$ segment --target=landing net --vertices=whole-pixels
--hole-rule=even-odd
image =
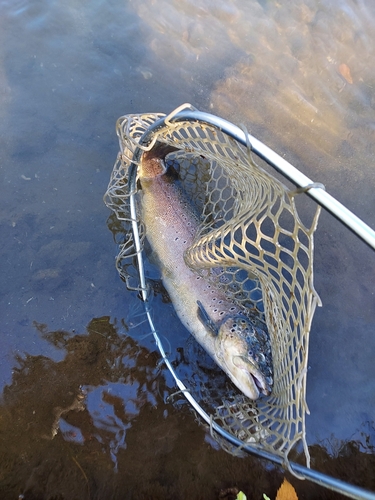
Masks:
[[[105,199],[107,206],[113,210],[124,225],[126,235],[116,260],[117,268],[131,289],[145,289],[144,279],[134,272],[134,258],[142,251],[144,239],[147,233],[138,215],[135,170],[143,153],[157,141],[173,146],[179,150],[167,156],[167,163],[173,165],[179,174],[179,180],[194,207],[201,215],[201,222],[193,243],[186,255],[186,263],[195,271],[209,278],[213,273],[229,298],[245,312],[250,309],[266,325],[271,338],[274,373],[274,385],[270,396],[251,401],[224,379],[221,394],[217,387],[213,391],[209,380],[196,382],[185,378],[183,387],[209,417],[212,433],[216,436],[216,425],[240,442],[240,448],[247,444],[278,456],[288,465],[288,454],[297,442],[301,443],[309,467],[310,459],[305,437],[306,389],[309,332],[314,311],[319,299],[313,287],[313,234],[316,228],[320,209],[315,207],[309,226],[303,223],[296,208],[295,199],[299,191],[292,191],[255,162],[250,143],[245,147],[218,127],[200,120],[173,121],[174,113],[165,119],[163,114],[126,115],[118,120],[117,127],[121,150],[113,170]],[[233,452],[234,448],[219,439],[222,445]],[[143,268],[136,265],[137,272],[143,274]]]

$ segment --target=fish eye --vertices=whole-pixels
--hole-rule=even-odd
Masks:
[[[231,333],[235,333],[235,328],[231,328],[230,331]]]
[[[232,327],[233,329],[237,328],[237,324],[235,323],[234,322]]]

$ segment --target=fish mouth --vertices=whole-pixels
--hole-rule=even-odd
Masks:
[[[259,398],[260,394],[267,396],[269,395],[271,391],[264,375],[259,369],[258,365],[250,359],[237,355],[232,357],[231,363],[233,367],[231,371],[232,379],[239,389],[248,397],[254,400]]]
[[[221,352],[221,356],[218,357],[221,361],[220,365],[231,379],[232,381],[242,393],[250,399],[255,400],[259,398],[261,394],[267,396],[271,394],[271,387],[265,376],[259,368],[259,364],[249,356],[238,353],[234,354],[229,352],[229,348]]]

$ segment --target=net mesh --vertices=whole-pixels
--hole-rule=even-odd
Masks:
[[[318,221],[319,207],[314,214],[308,227],[302,222],[295,204],[296,194],[263,168],[257,165],[249,150],[213,126],[202,122],[187,122],[169,123],[157,133],[157,141],[174,146],[179,150],[168,155],[166,161],[175,167],[184,190],[199,214],[201,222],[193,243],[185,255],[187,266],[209,279],[216,279],[227,295],[246,313],[250,308],[267,327],[271,338],[274,373],[274,383],[271,395],[251,402],[227,381],[220,396],[210,396],[210,382],[192,383],[192,391],[199,395],[215,422],[242,441],[264,449],[283,457],[287,463],[289,452],[298,441],[302,443],[308,467],[309,455],[305,437],[306,383],[309,332],[314,311],[320,300],[313,287],[313,235]],[[129,190],[128,170],[140,138],[153,122],[163,116],[159,113],[122,116],[116,123],[121,149],[113,170],[105,199],[107,206],[113,210],[124,225],[124,236],[117,259],[117,267],[129,286],[136,276],[129,271],[135,253],[130,225]],[[141,220],[137,220],[142,242],[146,234]]]

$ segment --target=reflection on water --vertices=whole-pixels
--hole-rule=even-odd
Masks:
[[[25,499],[54,498],[164,498],[197,498],[218,499],[221,490],[237,487],[259,499],[265,491],[273,498],[282,481],[282,473],[254,458],[236,458],[205,443],[211,442],[208,431],[199,426],[186,405],[165,404],[165,395],[171,393],[158,366],[158,355],[142,347],[126,334],[121,334],[107,316],[91,320],[84,335],[62,330],[49,331],[46,325],[36,325],[42,337],[64,351],[63,361],[55,362],[41,355],[18,357],[11,384],[5,387],[1,406],[0,493],[2,498],[15,498],[22,493]],[[374,488],[375,484],[372,473],[374,462],[374,428],[369,422],[351,441],[341,442],[333,438],[311,448],[314,467],[350,481]],[[334,495],[324,496],[317,486],[293,479],[299,498],[340,498]],[[202,361],[199,370],[213,370]],[[187,356],[191,350],[187,345]]]
[[[375,10],[371,2],[346,0],[275,2],[271,1],[151,0],[128,2],[94,0],[89,3],[17,0],[0,3],[0,231],[0,318],[0,382],[3,393],[0,416],[0,493],[7,500],[27,491],[28,498],[124,498],[126,492],[129,498],[218,498],[219,490],[235,485],[254,498],[273,497],[281,481],[281,473],[267,470],[258,460],[239,460],[210,447],[205,430],[198,426],[186,405],[165,405],[165,396],[174,390],[169,376],[157,366],[157,357],[139,310],[139,299],[125,289],[114,268],[115,247],[105,223],[109,213],[101,202],[117,152],[114,123],[122,113],[170,111],[185,101],[246,126],[256,137],[273,147],[314,180],[325,183],[331,193],[371,224],[375,210],[373,165],[374,145],[374,90]],[[373,451],[375,315],[373,288],[375,276],[372,253],[327,214],[322,214],[316,237],[315,283],[324,305],[315,315],[311,336],[307,396],[311,414],[306,423],[314,467],[373,489]],[[162,291],[151,263],[147,266],[156,294],[153,305],[160,332],[168,339],[186,376],[191,376],[189,364],[211,373],[195,350],[186,345],[186,335]],[[325,495],[307,482],[294,486],[307,499]],[[131,323],[140,327],[125,330]]]
[[[19,356],[11,384],[5,387],[2,404],[0,460],[2,464],[0,490],[3,498],[16,498],[20,492],[26,498],[140,498],[153,491],[153,498],[185,498],[188,491],[195,498],[205,491],[210,499],[214,493],[193,476],[209,474],[210,460],[224,469],[222,486],[241,477],[233,472],[236,460],[222,453],[219,462],[214,450],[204,445],[204,432],[190,416],[190,411],[177,410],[163,402],[167,388],[157,363],[159,356],[138,345],[129,335],[120,335],[107,316],[91,320],[84,335],[61,330],[49,332],[46,325],[36,325],[42,337],[65,352],[64,359],[57,363],[43,356]],[[255,462],[252,466],[262,476],[261,466]]]
[[[158,369],[153,368],[149,358],[155,362],[155,356],[139,345],[127,335],[119,335],[107,316],[91,320],[85,335],[72,334],[62,330],[48,332],[45,325],[35,324],[42,337],[64,351],[64,359],[57,363],[44,356],[16,355],[17,366],[13,373],[12,384],[4,388],[3,403],[14,417],[15,422],[20,420],[17,407],[18,400],[21,395],[29,414],[22,410],[22,420],[27,422],[27,430],[31,432],[34,438],[54,439],[59,430],[73,440],[73,431],[66,428],[68,422],[64,416],[73,413],[78,421],[90,419],[95,427],[102,428],[107,433],[107,439],[99,438],[104,448],[111,448],[116,437],[109,439],[110,435],[125,434],[126,426],[139,412],[140,408],[148,403],[152,406],[156,405],[154,393],[157,393]],[[80,430],[76,437],[81,444],[94,438],[86,427]],[[125,427],[116,420],[116,414],[124,423]],[[86,409],[90,415],[77,414]],[[125,406],[119,405],[119,399],[126,401]],[[121,439],[125,447],[125,435]]]

